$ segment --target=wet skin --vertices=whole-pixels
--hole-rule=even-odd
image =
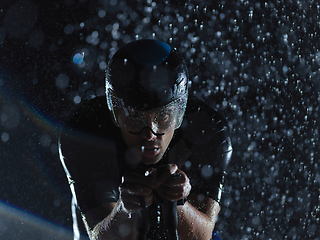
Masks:
[[[162,135],[155,135],[150,129],[146,128],[139,134],[133,134],[128,131],[121,129],[123,138],[125,142],[131,151],[135,153],[135,157],[139,159],[142,163],[147,164],[155,164],[160,161],[173,137],[174,131],[168,132]]]
[[[150,166],[150,171],[144,175],[139,175],[135,173],[131,173],[127,174],[123,177],[123,181],[120,187],[120,196],[124,206],[129,211],[134,211],[152,204],[153,198],[153,190],[157,191],[158,195],[165,199],[174,200],[179,200],[189,195],[191,188],[189,179],[185,173],[178,169],[177,165],[173,164],[169,164],[156,168],[152,168],[152,164],[158,163],[161,159],[173,137],[174,131],[168,132],[162,135],[154,135],[150,129],[146,128],[138,135],[122,130],[122,135],[124,140],[130,149],[135,152],[134,156],[138,158],[141,162]]]

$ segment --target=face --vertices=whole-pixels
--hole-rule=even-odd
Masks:
[[[174,134],[174,130],[173,130],[162,135],[156,135],[148,128],[143,129],[140,134],[133,134],[128,131],[121,128],[122,135],[125,142],[136,158],[141,160],[140,161],[145,164],[155,164],[161,160],[168,146],[172,139]]]
[[[123,106],[122,109],[118,109],[116,114],[118,123],[120,128],[128,130],[130,132],[138,134],[145,127],[150,127],[154,133],[166,133],[171,131],[175,129],[178,117],[176,112],[174,106],[168,106],[168,105],[161,108],[149,111],[142,111],[132,108]]]

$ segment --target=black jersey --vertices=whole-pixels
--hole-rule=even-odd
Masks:
[[[104,203],[117,201],[119,196],[118,188],[121,182],[122,177],[126,172],[135,171],[128,162],[127,156],[128,150],[122,137],[121,130],[113,124],[112,116],[107,107],[106,98],[99,97],[89,101],[76,111],[61,133],[59,144],[60,158],[69,181],[72,192],[82,213],[99,206]],[[163,157],[156,165],[171,163],[177,164],[181,170],[185,172],[189,178],[192,186],[191,194],[202,194],[220,202],[222,186],[227,166],[231,157],[232,149],[225,121],[218,113],[203,102],[195,98],[189,98],[184,119],[180,128],[176,130],[167,150]]]

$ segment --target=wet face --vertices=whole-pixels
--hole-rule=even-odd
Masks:
[[[138,134],[133,134],[126,130],[121,129],[122,135],[125,142],[136,158],[141,162],[145,164],[155,164],[161,160],[168,146],[172,139],[174,134],[174,130],[173,130],[162,135],[155,135],[149,128],[145,128]]]

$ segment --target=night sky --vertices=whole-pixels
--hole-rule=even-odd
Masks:
[[[50,1],[20,0],[16,1],[0,0],[0,198],[2,211],[7,206],[19,209],[54,225],[71,229],[70,193],[66,178],[58,157],[57,142],[59,131],[74,109],[87,100],[104,94],[104,70],[109,59],[118,48],[135,39],[152,38],[167,42],[178,49],[185,58],[190,72],[191,87],[190,93],[203,99],[222,114],[227,120],[234,148],[232,160],[229,167],[218,221],[215,227],[222,239],[314,239],[319,236],[319,189],[320,185],[319,156],[320,50],[319,46],[320,4],[316,1],[204,1],[190,0],[182,4],[171,1],[78,0]],[[10,232],[10,220],[0,219],[0,239]],[[25,239],[22,229],[18,239]]]

